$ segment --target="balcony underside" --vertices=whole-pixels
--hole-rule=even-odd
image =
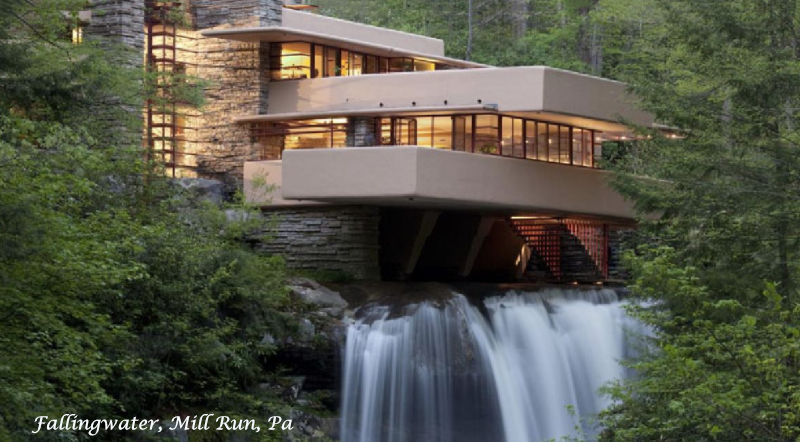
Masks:
[[[250,162],[245,164],[245,193],[248,201],[259,205],[277,207],[316,204],[351,204],[440,209],[445,210],[473,210],[509,215],[537,213],[555,215],[579,215],[609,219],[629,220],[633,218],[632,205],[607,185],[608,174],[600,170],[527,160],[407,146],[387,146],[381,147],[297,150],[284,152],[283,161]],[[275,190],[269,194],[261,184],[274,184]]]

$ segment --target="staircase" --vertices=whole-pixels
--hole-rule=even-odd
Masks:
[[[565,218],[557,219],[548,218],[536,219],[512,219],[508,220],[512,229],[523,238],[531,250],[532,257],[529,262],[527,274],[534,279],[552,282],[567,283],[572,282],[589,283],[603,281],[608,278],[608,225],[592,221]]]

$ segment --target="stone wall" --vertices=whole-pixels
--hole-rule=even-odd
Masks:
[[[356,147],[373,146],[377,145],[375,118],[365,117],[354,117],[348,119],[348,122],[346,134],[346,146]]]
[[[145,38],[144,24],[145,18],[145,10],[144,1],[126,0],[91,0],[89,7],[91,18],[84,30],[84,35],[87,40],[98,40],[102,46],[108,50],[107,54],[111,59],[111,64],[125,66],[135,69],[143,69],[143,54]],[[122,146],[142,146],[142,111],[145,100],[124,101],[118,97],[108,97],[105,102],[97,105],[94,111],[99,117],[98,122],[103,125],[101,132],[106,135],[102,141],[107,144]]]
[[[268,253],[281,255],[285,257],[288,269],[343,272],[358,279],[375,280],[380,279],[379,258],[379,231],[380,213],[377,207],[342,207],[297,209],[286,209],[270,213],[276,218],[276,224],[272,238],[260,244],[259,249]]]
[[[90,9],[92,13],[90,24],[85,29],[86,38],[101,37],[103,43],[122,45],[132,48],[131,55],[127,61],[134,66],[142,66],[143,60],[142,54],[144,49],[145,33],[144,29],[145,17],[145,6],[144,1],[128,0],[90,0]]]
[[[281,25],[283,0],[189,0],[195,25],[199,29],[204,29],[222,26],[277,26]]]
[[[235,117],[266,113],[268,105],[267,87],[269,82],[268,61],[269,48],[267,43],[244,43],[213,38],[206,38],[201,35],[202,31],[211,28],[217,29],[249,26],[277,26],[281,24],[282,0],[191,0],[189,10],[194,29],[180,31],[181,62],[185,63],[187,74],[205,80],[205,105],[200,109],[186,110],[188,148],[195,155],[197,176],[225,181],[228,192],[242,188],[243,162],[259,159],[260,155],[259,147],[248,126],[234,122]]]
[[[629,276],[627,272],[622,266],[622,256],[625,251],[634,246],[633,242],[635,238],[636,231],[635,228],[614,228],[609,230],[609,279],[619,281],[626,280]]]

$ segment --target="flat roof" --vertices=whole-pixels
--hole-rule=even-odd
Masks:
[[[367,40],[359,41],[316,32],[294,29],[281,26],[271,27],[251,27],[211,30],[204,31],[200,34],[206,37],[220,38],[225,39],[250,43],[261,42],[306,42],[334,46],[353,51],[390,58],[397,57],[407,57],[445,64],[462,68],[486,68],[491,66],[479,63],[456,59],[439,55],[414,51],[401,48],[372,43]]]
[[[309,119],[317,119],[362,116],[396,116],[401,115],[405,116],[426,115],[448,115],[452,113],[497,113],[497,105],[485,105],[457,106],[436,106],[381,108],[375,108],[354,110],[336,111],[304,112],[265,114],[242,116],[234,118],[234,122],[241,123],[274,122]]]

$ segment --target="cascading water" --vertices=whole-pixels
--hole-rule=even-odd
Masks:
[[[627,317],[615,292],[607,289],[587,291],[551,289],[534,293],[511,292],[484,300],[485,315],[460,294],[442,303],[429,302],[408,306],[399,317],[392,315],[388,307],[371,307],[365,316],[349,327],[345,352],[341,433],[342,442],[419,442],[428,441],[489,442],[504,441],[513,442],[542,441],[577,436],[580,430],[591,435],[593,429],[578,418],[595,414],[609,404],[597,392],[602,385],[625,374],[618,361],[627,357],[626,328],[636,328],[636,323]]]

